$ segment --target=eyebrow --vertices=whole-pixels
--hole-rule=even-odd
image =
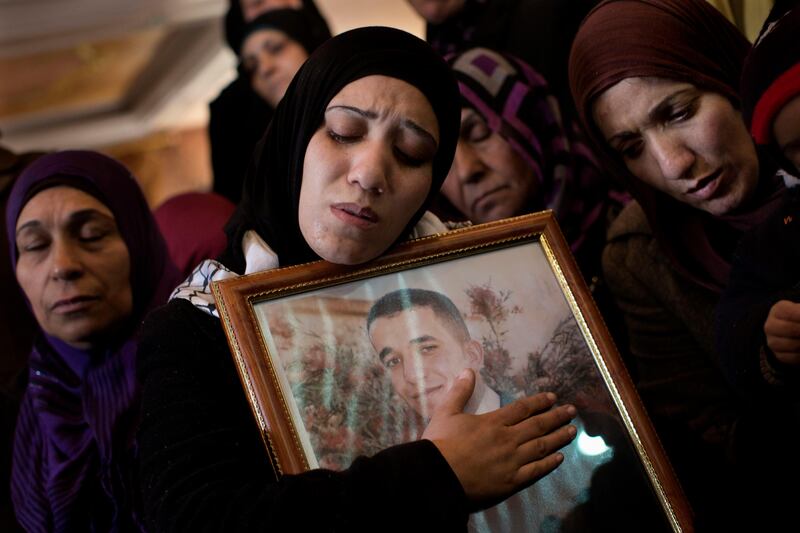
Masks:
[[[72,227],[78,226],[89,220],[96,218],[103,219],[113,222],[115,222],[113,217],[92,208],[85,209],[79,210],[70,214],[67,220],[67,226]],[[19,227],[15,233],[16,238],[27,229],[34,229],[42,226],[42,221],[35,219],[25,223]]]
[[[422,336],[414,338],[409,341],[409,344],[422,344],[428,342],[437,340],[434,336],[428,335],[422,335]],[[393,350],[392,348],[387,346],[380,351],[378,355],[382,363],[385,359]]]
[[[678,90],[668,95],[647,112],[647,121],[645,125],[649,126],[664,120],[670,113],[675,104],[675,100],[687,93],[693,92],[696,90],[693,86]],[[610,144],[619,143],[637,137],[639,133],[628,131],[624,131],[610,137],[607,141]]]
[[[435,147],[438,147],[438,143],[431,133],[411,119],[403,119],[399,122],[401,126],[414,131]],[[327,108],[325,112],[338,109],[354,113],[366,119],[374,119],[378,118],[378,114],[374,111],[361,109],[353,106],[343,105],[335,105]]]
[[[423,343],[437,340],[434,336],[428,335],[424,335],[410,340],[408,344],[421,344]]]
[[[386,357],[394,350],[392,348],[387,346],[380,351],[378,355],[381,362],[384,362]]]

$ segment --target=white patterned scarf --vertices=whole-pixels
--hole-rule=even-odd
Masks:
[[[211,288],[212,282],[240,276],[214,259],[206,259],[195,268],[184,282],[172,292],[170,299],[185,299],[204,312],[219,319],[216,303]],[[249,274],[274,269],[279,266],[279,260],[277,255],[258,234],[251,230],[246,232],[242,244],[245,257],[246,267],[245,274]],[[449,227],[430,212],[425,212],[409,237],[411,239],[447,232]]]

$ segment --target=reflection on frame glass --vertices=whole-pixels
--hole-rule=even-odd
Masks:
[[[522,396],[553,390],[561,402],[576,405],[578,436],[563,452],[566,460],[557,470],[501,504],[470,517],[471,531],[690,530],[688,509],[622,367],[549,214],[545,213],[464,230],[415,244],[370,265],[346,268],[316,264],[315,270],[260,274],[262,281],[238,278],[237,306],[221,284],[216,290],[229,335],[253,408],[262,427],[275,464],[284,472],[313,468],[346,469],[358,455],[370,455],[388,447],[420,438],[429,417],[461,370],[471,367],[479,378],[466,410],[478,414],[492,411]],[[233,316],[239,308],[247,311],[251,321],[237,320]],[[250,336],[250,345],[238,341]]]

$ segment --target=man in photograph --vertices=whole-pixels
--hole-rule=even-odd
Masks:
[[[509,402],[487,385],[480,372],[484,364],[484,353],[481,343],[472,339],[460,311],[448,297],[436,291],[412,288],[396,290],[381,297],[372,306],[367,316],[367,333],[376,353],[386,368],[395,392],[419,415],[428,420],[441,403],[451,385],[465,368],[474,369],[476,380],[474,392],[463,412],[483,415]],[[557,531],[561,529],[561,518],[569,512],[577,501],[584,499],[590,475],[597,463],[606,461],[581,456],[573,445],[563,450],[568,468],[561,467],[529,488],[482,512],[471,515],[468,527],[469,532]]]
[[[448,297],[441,293],[423,289],[401,289],[386,294],[373,304],[367,316],[367,332],[374,348],[389,375],[395,392],[416,412],[425,419],[429,419],[441,403],[450,387],[464,369],[469,368],[474,370],[476,377],[474,392],[463,412],[475,414],[485,413],[499,408],[503,403],[499,394],[487,385],[480,372],[483,366],[484,353],[481,343],[472,339],[459,310]]]

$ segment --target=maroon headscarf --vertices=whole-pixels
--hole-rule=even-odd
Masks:
[[[140,527],[135,513],[138,490],[136,486],[133,437],[137,421],[138,383],[135,376],[136,332],[147,311],[165,302],[179,277],[141,191],[130,172],[115,160],[95,152],[65,151],[44,156],[28,167],[16,181],[7,204],[6,219],[12,266],[16,267],[18,255],[15,236],[17,219],[24,206],[39,192],[49,187],[64,186],[74,187],[95,197],[110,209],[130,254],[130,281],[133,297],[132,315],[120,334],[107,345],[87,351],[75,348],[53,336],[42,334],[36,343],[29,360],[29,381],[18,417],[14,446],[11,487],[17,520],[28,531],[127,531]]]
[[[197,265],[205,259],[218,257],[227,247],[227,238],[224,232],[225,225],[235,210],[235,205],[223,196],[213,193],[190,192],[172,197],[158,207],[153,213],[166,243],[172,260],[184,278],[188,276]]]
[[[634,77],[654,77],[690,83],[702,89],[721,94],[739,108],[738,88],[743,62],[750,45],[736,27],[705,0],[607,0],[591,11],[582,24],[574,42],[570,58],[569,72],[571,89],[580,120],[609,166],[625,184],[644,209],[655,236],[676,267],[696,282],[718,293],[727,285],[733,247],[741,233],[763,220],[782,192],[782,183],[761,157],[761,175],[756,193],[734,212],[721,216],[714,216],[684,204],[647,185],[631,174],[616,154],[612,152],[593,120],[592,106],[599,95],[623,79]]]

